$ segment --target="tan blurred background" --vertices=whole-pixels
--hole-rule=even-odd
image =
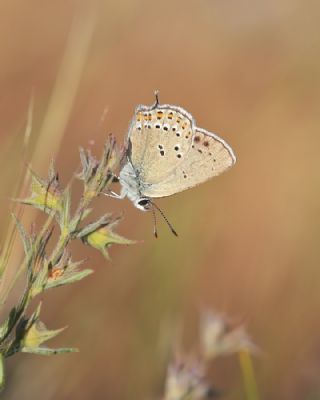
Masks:
[[[107,263],[99,254],[80,244],[74,247],[75,259],[89,257],[87,264],[95,269],[95,274],[73,286],[56,289],[44,296],[43,320],[52,329],[67,325],[69,329],[50,344],[57,346],[78,346],[81,353],[48,358],[28,355],[17,355],[8,361],[7,386],[1,397],[8,399],[151,399],[161,394],[167,359],[167,343],[173,333],[175,317],[183,318],[188,350],[196,339],[198,312],[204,305],[245,322],[252,338],[262,351],[254,363],[261,399],[320,399],[320,250],[318,233],[320,229],[319,94],[320,40],[319,3],[294,0],[248,1],[199,0],[181,1],[98,0],[92,1],[2,0],[0,7],[0,123],[2,185],[0,221],[5,228],[16,174],[25,167],[21,146],[28,107],[33,92],[34,118],[30,141],[35,152],[28,156],[37,172],[45,173],[51,157],[55,157],[62,182],[67,183],[78,164],[78,146],[90,147],[99,155],[107,134],[112,131],[122,143],[135,105],[152,103],[154,90],[159,89],[161,102],[181,105],[193,114],[199,125],[222,135],[232,146],[238,158],[236,166],[227,173],[199,187],[158,202],[179,233],[179,239],[172,236],[161,220],[158,241],[152,237],[152,216],[135,210],[128,200],[101,199],[96,205],[96,216],[106,211],[123,212],[124,218],[118,231],[127,237],[145,241],[137,246],[111,248],[112,263]],[[236,356],[213,365],[212,380],[223,391],[225,399],[245,399]]]

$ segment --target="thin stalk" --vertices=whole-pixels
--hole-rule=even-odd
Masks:
[[[243,350],[238,353],[239,357],[240,368],[242,373],[243,381],[245,389],[246,396],[246,400],[258,400],[260,399],[258,391],[257,384],[255,378],[254,370],[250,353],[246,350]]]
[[[5,303],[8,296],[14,286],[21,275],[23,271],[25,271],[27,267],[28,260],[26,259],[25,259],[22,264],[21,264],[12,281],[8,286],[6,291],[2,294],[0,302],[0,308]],[[42,230],[38,236],[38,238],[41,238],[44,233],[49,227],[52,222],[54,216],[50,215],[46,221],[42,229]],[[37,246],[39,242],[36,242],[35,246]]]

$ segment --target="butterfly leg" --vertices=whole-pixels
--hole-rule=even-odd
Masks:
[[[119,199],[123,199],[125,196],[126,195],[121,192],[122,193],[118,194],[110,190],[106,191],[108,192],[103,192],[104,195],[109,197]],[[117,183],[121,180],[120,179],[117,175],[113,174],[112,175],[112,183]]]
[[[109,192],[103,192],[104,195],[109,197],[119,199],[123,199],[125,196],[125,194],[121,193],[119,194],[112,191],[107,191]]]

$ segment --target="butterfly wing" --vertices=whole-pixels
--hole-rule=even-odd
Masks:
[[[212,177],[216,176],[228,169],[235,163],[236,159],[231,147],[222,139],[216,135],[205,130],[195,127],[191,141],[190,150],[182,157],[180,162],[170,174],[161,181],[147,187],[143,193],[144,196],[154,198],[168,196],[187,189],[206,181]]]
[[[156,105],[150,107],[144,106],[139,106],[136,110],[135,114],[129,129],[128,140],[128,157],[141,183],[141,187],[149,187],[157,185],[160,191],[162,183],[168,181],[174,172],[178,167],[191,149],[194,130],[194,121],[191,115],[183,109],[179,107],[168,105]]]

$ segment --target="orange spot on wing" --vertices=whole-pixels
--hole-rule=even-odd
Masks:
[[[157,111],[157,119],[161,119],[163,116],[163,112],[161,111]]]
[[[181,129],[185,129],[186,128],[188,124],[185,122],[184,122],[181,127],[183,128]]]

